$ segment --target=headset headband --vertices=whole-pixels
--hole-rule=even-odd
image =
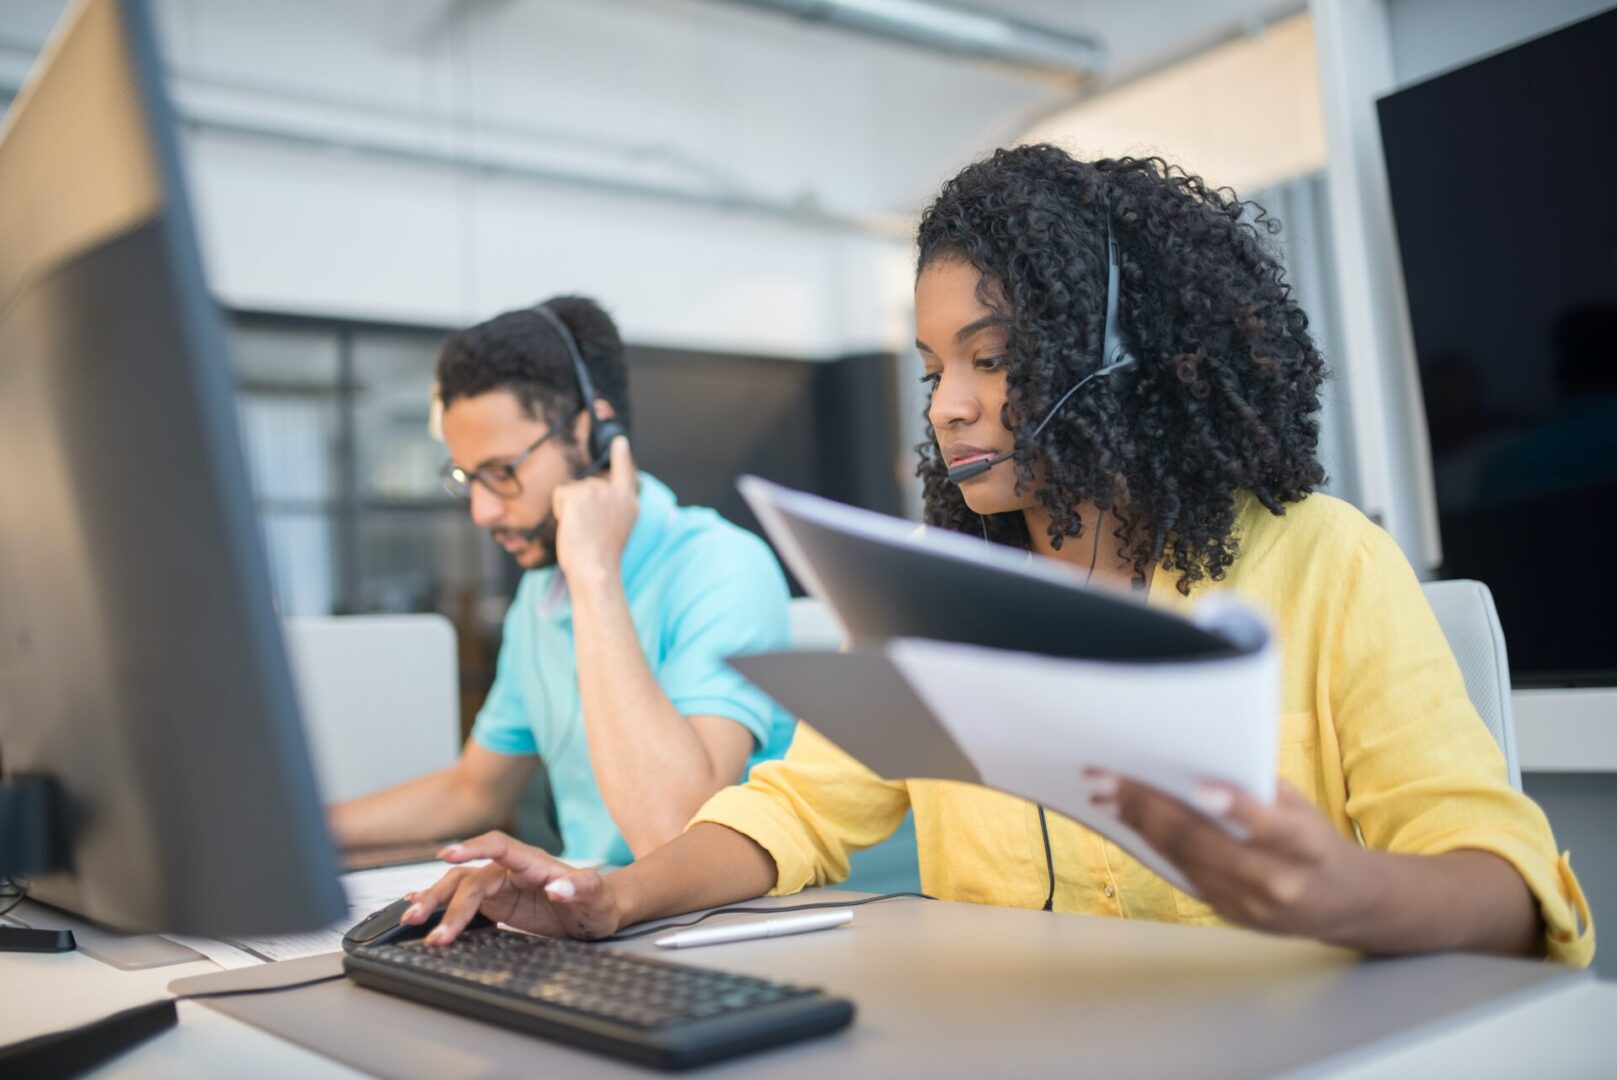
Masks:
[[[547,302],[535,306],[532,310],[550,325],[561,340],[574,368],[583,398],[583,406],[593,414],[593,407],[597,396],[575,337],[562,319],[550,309]]]

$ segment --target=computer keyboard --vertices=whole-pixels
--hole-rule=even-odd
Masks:
[[[687,1068],[835,1031],[852,1021],[853,1004],[811,989],[663,961],[588,943],[547,938],[492,927],[468,930],[449,946],[428,946],[420,939],[353,948],[344,957],[344,971],[359,984],[586,1049],[665,1069]]]

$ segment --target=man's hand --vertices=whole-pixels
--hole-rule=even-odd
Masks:
[[[638,475],[626,437],[619,437],[611,444],[609,473],[605,476],[594,476],[559,486],[554,492],[552,508],[558,524],[556,561],[570,582],[585,583],[619,576],[621,556],[638,517]]]
[[[487,859],[493,861],[480,867],[456,867],[432,886],[406,897],[414,902],[400,921],[411,926],[421,924],[439,907],[448,907],[437,927],[425,938],[427,945],[449,945],[479,911],[492,920],[520,929],[549,936],[594,939],[612,936],[624,922],[611,882],[593,870],[575,869],[539,849],[517,841],[496,830],[446,848],[438,854],[445,862],[458,863]]]
[[[1093,805],[1129,826],[1184,873],[1218,915],[1233,923],[1270,932],[1305,936],[1344,944],[1357,940],[1363,924],[1374,917],[1379,889],[1375,855],[1340,834],[1317,808],[1289,784],[1281,783],[1276,803],[1267,806],[1229,785],[1203,784],[1194,809],[1154,788],[1107,773],[1090,772]],[[1245,839],[1232,834],[1212,819],[1233,823]]]

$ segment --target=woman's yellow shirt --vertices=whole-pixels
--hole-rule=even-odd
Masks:
[[[1503,857],[1517,868],[1542,907],[1550,958],[1586,966],[1594,953],[1594,932],[1585,898],[1538,805],[1510,786],[1502,753],[1467,697],[1461,672],[1409,565],[1387,534],[1345,502],[1315,493],[1277,517],[1247,494],[1237,504],[1238,555],[1221,582],[1199,584],[1187,598],[1177,591],[1174,575],[1158,570],[1148,602],[1182,612],[1214,592],[1230,592],[1270,613],[1283,654],[1279,775],[1310,797],[1345,836],[1381,850],[1422,855],[1477,848]],[[753,838],[777,863],[776,895],[840,881],[849,873],[848,855],[886,839],[913,807],[922,886],[939,898],[1029,908],[1042,907],[1050,887],[1036,805],[1019,798],[973,785],[928,780],[884,781],[801,722],[786,758],[756,766],[747,783],[718,792],[692,820],[725,825]],[[1066,817],[1050,814],[1056,911],[1201,924],[1221,922],[1205,904],[1180,891],[1115,845]]]

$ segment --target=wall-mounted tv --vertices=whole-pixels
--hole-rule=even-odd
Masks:
[[[1387,96],[1379,102],[1380,123],[1432,449],[1446,578],[1478,578],[1490,585],[1500,612],[1515,685],[1617,685],[1617,13],[1615,9]]]

